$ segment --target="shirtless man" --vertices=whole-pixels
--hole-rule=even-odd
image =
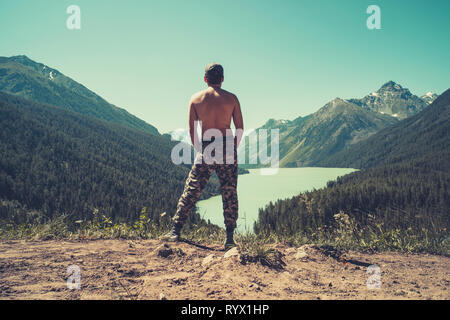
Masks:
[[[233,235],[238,215],[237,180],[238,175],[237,148],[242,137],[243,125],[243,120],[239,102],[235,95],[221,88],[222,83],[224,79],[222,66],[218,64],[209,64],[205,70],[204,80],[207,84],[208,88],[192,96],[189,105],[189,129],[191,140],[199,153],[190,172],[185,185],[184,191],[179,201],[176,214],[173,219],[174,224],[170,232],[163,236],[164,240],[179,241],[181,229],[195,205],[211,175],[215,171],[220,181],[223,205],[224,219],[227,235],[225,250],[235,246]],[[226,150],[227,141],[230,137],[230,126],[232,118],[236,129],[236,136],[232,138],[233,151],[232,160],[222,158],[222,161],[209,162],[205,160],[203,152],[212,141],[199,140],[196,136],[198,120],[201,122],[202,136],[210,129],[217,129],[223,135],[223,155],[230,152]]]

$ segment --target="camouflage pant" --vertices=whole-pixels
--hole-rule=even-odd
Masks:
[[[198,155],[186,181],[184,191],[179,200],[176,213],[173,219],[175,224],[179,226],[183,225],[194,208],[199,197],[203,189],[206,185],[214,170],[219,178],[221,189],[223,206],[224,222],[227,230],[234,230],[236,227],[236,223],[238,216],[238,211],[237,182],[238,174],[237,153],[235,148],[234,153],[234,164],[227,164],[224,160],[222,165],[217,163],[209,164],[205,163],[203,153]]]

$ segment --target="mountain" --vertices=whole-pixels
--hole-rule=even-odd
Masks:
[[[170,155],[174,143],[165,137],[113,124],[62,108],[36,102],[19,97],[0,92],[0,218],[24,222],[58,216],[62,214],[70,216],[72,220],[92,218],[92,213],[96,210],[115,221],[132,221],[140,215],[143,206],[147,206],[149,218],[159,221],[161,212],[167,212],[166,220],[175,212],[177,201],[183,190],[185,181],[189,170],[183,166],[177,166],[172,163]],[[210,181],[205,190],[204,197],[219,193],[218,181]],[[193,219],[199,219],[198,215],[193,214]]]
[[[113,123],[120,124],[127,127],[141,130],[145,132],[157,135],[159,134],[156,128],[142,120],[130,114],[124,109],[115,106],[109,103],[102,98],[79,83],[64,75],[60,72],[41,63],[36,62],[23,55],[19,56],[7,57],[0,57],[0,91],[19,96],[38,102],[54,105],[86,115]]]
[[[321,165],[330,157],[347,147],[365,139],[382,129],[398,122],[419,112],[435,99],[436,95],[432,93],[428,93],[421,98],[414,95],[407,89],[392,81],[388,81],[377,91],[372,93],[361,99],[344,99],[336,98],[314,113],[304,117],[299,117],[293,120],[279,120],[271,119],[258,129],[279,129],[280,167],[316,166]],[[240,150],[242,154],[246,153],[248,159],[255,161],[257,153],[251,152],[248,146],[249,142],[257,143],[256,137],[249,137],[246,143],[245,149]],[[247,165],[247,169],[258,165]]]
[[[401,120],[406,118],[419,112],[427,106],[429,100],[424,101],[424,100],[414,95],[407,89],[392,81],[389,81],[383,85],[379,90],[368,95],[361,99],[349,99],[349,101],[362,107],[363,108],[377,112],[390,115],[396,117]]]
[[[443,166],[449,167],[450,151],[450,89],[441,95],[430,105],[421,112],[396,124],[381,131],[364,141],[353,145],[330,157],[320,162],[321,165],[331,166],[361,168],[373,167],[385,164],[391,164],[414,159],[421,159],[434,162],[441,161]],[[441,158],[447,156],[447,160]]]
[[[359,242],[370,250],[377,248],[395,250],[429,251],[449,255],[450,201],[450,88],[437,98],[434,102],[419,113],[382,130],[368,138],[347,148],[318,164],[323,166],[365,168],[358,171],[329,182],[325,188],[304,193],[292,198],[271,203],[259,212],[259,218],[255,226],[255,233],[297,236],[302,239],[314,239],[330,230],[336,230],[331,235],[337,239],[344,234]]]
[[[292,121],[284,120],[279,121],[272,119],[258,129],[279,129],[279,138],[280,166],[287,167],[314,166],[320,161],[343,149],[347,145],[352,144],[364,139],[385,127],[398,122],[397,118],[364,109],[357,105],[346,100],[336,98],[314,113],[305,117],[299,117]]]
[[[427,103],[427,105],[431,104],[438,96],[438,95],[432,92],[427,92],[426,94],[421,97],[421,99]]]

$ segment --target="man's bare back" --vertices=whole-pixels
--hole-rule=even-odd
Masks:
[[[207,129],[216,129],[220,130],[224,137],[227,135],[227,129],[230,129],[231,122],[232,118],[236,129],[243,129],[243,120],[239,101],[235,95],[217,86],[209,86],[208,88],[192,96],[189,105],[189,127],[192,143],[194,144],[195,121],[201,121],[202,129],[202,136]],[[238,143],[240,139],[240,135],[237,135]]]
[[[214,63],[206,66],[204,80],[209,85],[207,89],[192,96],[189,105],[189,128],[192,144],[199,153],[196,160],[203,160],[202,145],[203,139],[196,136],[198,122],[201,121],[202,131],[202,138],[207,130],[216,129],[220,131],[223,137],[230,135],[230,126],[232,118],[236,128],[235,137],[235,146],[231,161],[219,162],[208,163],[203,161],[195,161],[188,176],[183,193],[177,205],[177,210],[173,219],[174,224],[170,232],[162,238],[171,241],[179,241],[181,228],[186,221],[191,211],[195,208],[195,204],[214,170],[220,181],[224,214],[224,221],[227,233],[225,244],[225,251],[236,245],[233,239],[233,235],[238,217],[238,203],[237,188],[238,172],[237,149],[243,133],[243,120],[239,101],[235,95],[221,88],[222,83],[224,79],[222,66]],[[217,139],[217,134],[211,134]]]

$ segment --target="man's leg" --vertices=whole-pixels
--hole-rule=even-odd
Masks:
[[[223,207],[224,221],[226,227],[227,235],[227,239],[225,245],[226,250],[235,245],[233,238],[234,229],[236,228],[236,222],[238,218],[238,201],[237,190],[238,168],[237,161],[233,164],[216,164],[215,169],[216,173],[220,181],[221,186]]]
[[[184,190],[179,200],[176,213],[173,219],[174,225],[171,233],[173,233],[179,237],[180,230],[186,221],[189,215],[194,208],[197,201],[200,196],[203,189],[207,183],[212,173],[212,168],[208,165],[204,163],[197,163],[193,165],[193,166],[186,181]],[[165,238],[170,238],[170,234],[169,236]],[[170,240],[175,240],[173,239],[167,239]]]

